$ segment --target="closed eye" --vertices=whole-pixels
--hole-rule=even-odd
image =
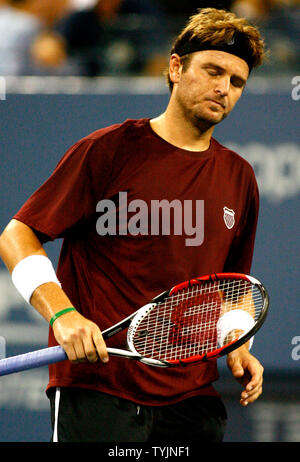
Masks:
[[[234,77],[232,77],[231,80],[232,85],[238,88],[243,88],[245,86],[246,82],[245,80],[240,78]]]
[[[215,77],[223,75],[226,71],[221,67],[214,65],[209,65],[204,67],[207,73],[211,76]],[[234,87],[239,88],[243,88],[246,84],[246,80],[241,77],[236,75],[232,75],[231,78],[231,83]]]
[[[220,75],[220,72],[215,69],[206,69],[207,73],[212,76],[216,76]]]

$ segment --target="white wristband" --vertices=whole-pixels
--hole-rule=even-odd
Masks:
[[[222,347],[225,338],[231,331],[236,329],[244,331],[240,338],[246,334],[254,325],[254,320],[252,316],[247,312],[241,309],[234,309],[224,313],[219,319],[217,323],[217,334],[218,344]],[[250,340],[249,351],[252,346],[253,342],[253,336]]]
[[[41,255],[31,255],[20,261],[15,267],[12,272],[12,281],[16,288],[26,301],[30,305],[30,300],[33,293],[40,285],[50,282],[53,282],[57,284],[61,287],[61,285],[57,278],[53,265],[48,257]]]

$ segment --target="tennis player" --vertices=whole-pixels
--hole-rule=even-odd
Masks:
[[[124,348],[125,334],[121,333],[104,342],[101,332],[130,314],[166,288],[193,277],[216,272],[250,272],[257,223],[259,200],[257,185],[252,168],[242,157],[218,143],[213,137],[214,127],[229,115],[241,96],[251,71],[264,61],[264,44],[258,30],[230,12],[208,8],[194,15],[177,38],[171,51],[168,73],[170,99],[164,113],[153,119],[128,120],[96,131],[75,143],[65,154],[49,178],[25,203],[4,230],[0,242],[1,256],[12,274],[13,282],[27,301],[49,322],[49,346],[61,344],[70,359],[49,367],[50,377],[46,392],[50,399],[54,441],[142,442],[223,441],[227,417],[222,400],[213,386],[218,377],[217,363],[213,361],[181,368],[161,369],[114,357],[108,358],[106,347]],[[242,385],[240,401],[243,406],[254,402],[262,394],[263,366],[244,346],[228,355],[227,363],[233,375]],[[139,228],[138,221],[150,224],[153,200],[170,205],[169,217],[162,205],[164,219],[170,219],[169,228],[164,222],[151,234],[151,226]],[[63,237],[61,253],[56,274],[43,247],[44,243]],[[184,211],[181,234],[172,222],[171,205],[181,203]],[[201,224],[185,205],[202,203]],[[103,204],[115,204],[115,213],[107,214]],[[201,229],[192,228],[186,217],[192,217]],[[126,196],[126,203],[118,199]],[[140,204],[147,204],[147,212]]]

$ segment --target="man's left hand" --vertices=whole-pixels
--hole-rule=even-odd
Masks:
[[[263,373],[264,369],[260,363],[248,350],[246,345],[243,346],[232,352],[227,355],[227,365],[235,378],[244,388],[241,394],[240,404],[243,406],[253,403],[262,393]]]

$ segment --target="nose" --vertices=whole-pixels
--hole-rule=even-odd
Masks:
[[[227,96],[229,92],[230,86],[230,76],[223,75],[218,81],[215,87],[215,92],[222,96]]]

